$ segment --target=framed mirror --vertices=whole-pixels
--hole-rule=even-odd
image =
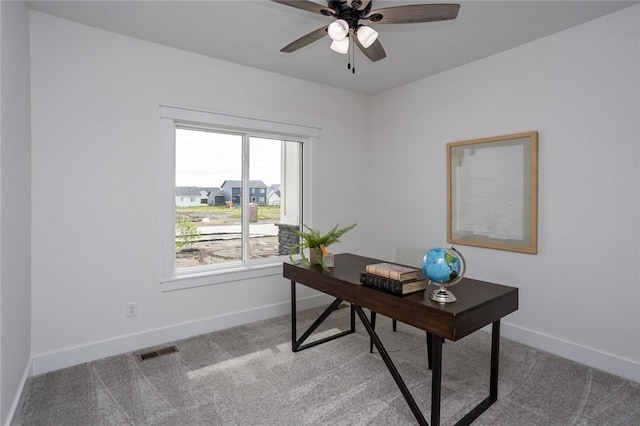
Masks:
[[[537,202],[538,136],[536,131],[466,141],[447,143],[447,241],[452,244],[466,245],[536,254],[537,250]]]

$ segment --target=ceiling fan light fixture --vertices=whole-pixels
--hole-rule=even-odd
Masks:
[[[330,38],[335,41],[340,41],[346,38],[348,34],[349,30],[349,25],[346,21],[342,19],[338,19],[329,25],[327,30]]]
[[[329,35],[332,41],[331,50],[345,54],[356,46],[370,61],[376,62],[387,57],[386,52],[377,37],[377,32],[359,22],[385,24],[410,24],[443,21],[456,19],[461,5],[456,3],[446,4],[427,3],[423,4],[413,4],[373,9],[373,0],[310,0],[287,1],[281,0],[270,0],[290,7],[332,17],[334,21],[299,38],[280,50],[289,54]],[[348,69],[355,70],[349,62]],[[349,37],[358,37],[350,40]],[[327,6],[320,4],[326,2]]]
[[[349,47],[349,39],[345,37],[341,40],[333,40],[330,46],[331,50],[341,54],[347,54]]]
[[[366,48],[370,47],[376,40],[378,36],[378,32],[371,27],[362,25],[357,30],[357,36],[358,40],[363,47]]]

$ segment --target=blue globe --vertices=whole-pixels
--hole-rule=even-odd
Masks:
[[[460,258],[454,250],[441,248],[431,248],[424,256],[422,260],[422,270],[425,276],[434,283],[443,284],[447,284],[457,279],[461,272],[462,266]]]

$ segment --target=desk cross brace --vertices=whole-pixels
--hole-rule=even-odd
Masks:
[[[351,312],[350,329],[306,344],[303,344],[306,340],[326,319],[343,301],[342,299],[336,298],[304,333],[298,340],[297,337],[297,327],[296,314],[297,310],[296,305],[296,292],[295,281],[291,281],[291,299],[292,335],[292,351],[296,352],[324,343],[355,332],[355,315],[354,306],[351,304]]]

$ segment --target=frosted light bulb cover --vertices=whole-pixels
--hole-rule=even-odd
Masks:
[[[345,54],[348,52],[349,46],[349,42],[348,38],[345,38],[341,40],[335,40],[331,43],[330,48],[334,51],[338,53]]]
[[[368,48],[374,43],[378,36],[378,32],[370,27],[366,26],[362,26],[357,29],[357,36],[359,41],[364,48]]]
[[[344,20],[340,19],[331,23],[328,27],[328,34],[331,39],[335,41],[339,41],[344,39],[348,35],[349,29],[349,24]]]

